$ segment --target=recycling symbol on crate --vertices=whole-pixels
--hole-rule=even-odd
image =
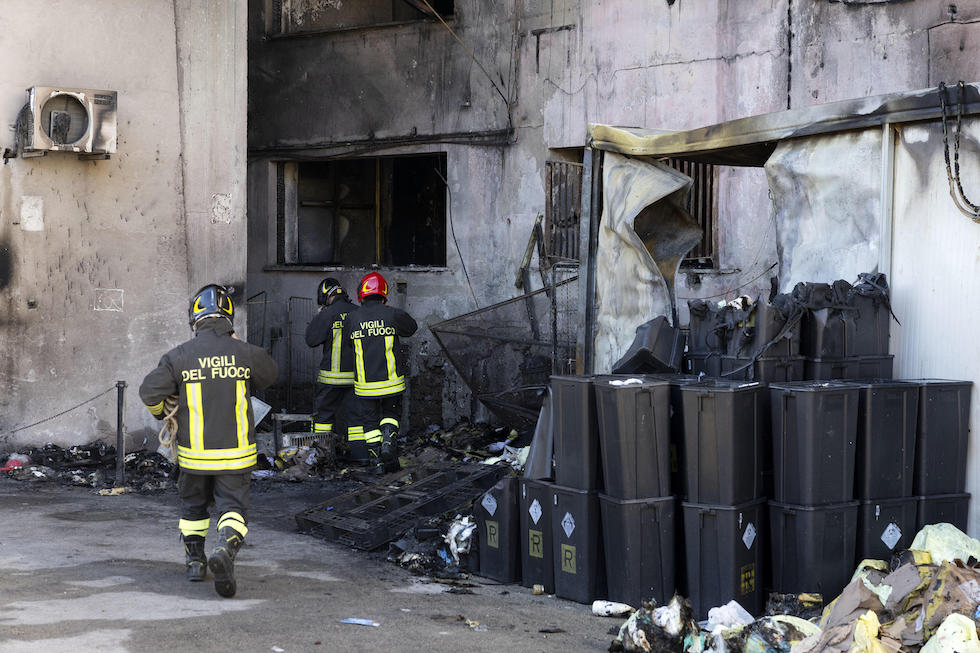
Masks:
[[[534,523],[537,524],[541,517],[543,513],[541,506],[538,500],[534,499],[528,510],[529,513]]]
[[[570,512],[567,512],[561,522],[561,525],[566,535],[566,537],[570,538],[575,528],[575,522]]]

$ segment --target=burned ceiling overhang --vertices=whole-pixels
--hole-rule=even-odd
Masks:
[[[889,123],[898,123],[939,119],[942,115],[942,108],[937,88],[929,88],[905,93],[868,97],[742,118],[687,131],[671,132],[639,128],[589,124],[589,147],[636,157],[670,157],[721,165],[763,166],[780,140],[867,128]],[[964,115],[980,114],[980,83],[964,84],[962,105],[958,109],[959,95],[956,85],[946,87],[947,116],[955,119],[958,110]]]

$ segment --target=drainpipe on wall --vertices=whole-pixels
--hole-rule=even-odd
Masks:
[[[894,208],[895,152],[895,129],[891,123],[885,122],[882,126],[882,140],[881,191],[880,209],[881,213],[880,224],[879,259],[878,271],[885,274],[889,285],[893,284],[892,275],[892,264]]]

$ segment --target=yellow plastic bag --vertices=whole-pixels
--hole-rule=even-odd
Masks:
[[[977,633],[977,627],[973,620],[963,614],[951,614],[943,622],[937,631],[922,648],[920,653],[980,653],[980,640]]]

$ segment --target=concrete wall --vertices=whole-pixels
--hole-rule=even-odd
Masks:
[[[0,34],[4,63],[0,73],[0,111],[5,125],[12,125],[32,85],[57,85],[118,91],[118,150],[108,161],[81,161],[75,154],[52,153],[40,158],[16,158],[0,168],[0,449],[45,443],[74,444],[116,437],[116,380],[128,382],[125,419],[132,447],[156,437],[157,427],[135,395],[138,384],[164,351],[188,337],[185,302],[203,278],[240,282],[244,277],[244,234],[245,10],[232,0],[207,3],[155,0],[136,3],[119,0],[10,0],[4,3],[4,28]],[[2,146],[13,147],[13,130],[3,129]],[[30,428],[22,428],[80,404],[78,408]],[[42,227],[24,220],[41,208]],[[212,125],[215,109],[223,115],[219,125]],[[216,193],[230,196],[214,203]],[[110,387],[113,391],[86,402]]]
[[[492,3],[458,0],[452,27],[503,91],[513,115],[477,65],[441,24],[430,22],[299,36],[265,38],[270,0],[250,1],[249,291],[267,290],[270,297],[311,296],[317,280],[330,272],[352,284],[365,270],[276,269],[270,243],[269,162],[279,160],[434,151],[447,152],[452,210],[459,249],[450,241],[446,269],[386,271],[408,282],[408,293],[398,300],[425,323],[456,315],[474,308],[460,262],[465,261],[480,306],[515,296],[513,281],[535,216],[544,211],[544,162],[561,156],[551,148],[583,148],[588,122],[684,130],[740,117],[851,97],[926,87],[943,80],[975,79],[978,10],[962,6],[952,18],[941,0],[862,6],[793,0],[723,0],[638,3],[625,0]],[[763,170],[730,168],[721,170],[718,270],[680,275],[677,291],[680,300],[754,294],[768,288],[777,258],[771,204]],[[472,403],[441,364],[437,348],[425,331],[413,339],[418,371],[438,372],[455,404],[444,407],[444,421],[475,415]],[[476,144],[491,137],[513,125],[514,131],[506,145]],[[517,48],[510,52],[516,18]]]

